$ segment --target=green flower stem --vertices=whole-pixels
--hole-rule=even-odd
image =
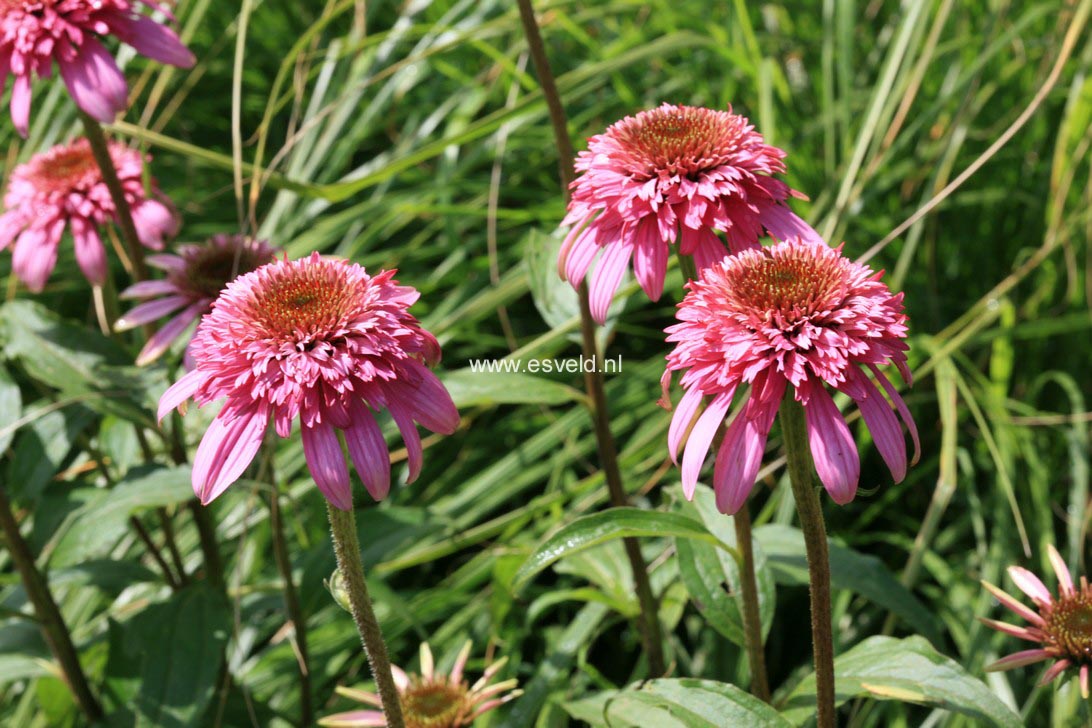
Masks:
[[[585,374],[585,385],[590,401],[599,458],[613,507],[628,506],[617,457],[617,449],[610,427],[610,416],[606,400],[600,353],[595,337],[596,325],[591,315],[587,283],[581,282],[578,287],[582,349],[583,356],[595,364]],[[530,52],[548,108],[559,153],[559,172],[566,200],[574,177],[573,162],[575,155],[568,133],[565,113],[530,0],[517,0]],[[637,538],[626,537],[622,540],[631,569],[640,609],[637,624],[652,678],[666,674],[662,635],[655,596],[652,591],[647,568]]]
[[[809,573],[813,646],[816,675],[817,707],[817,728],[835,728],[835,696],[829,554],[821,505],[812,478],[813,466],[808,445],[804,411],[802,406],[796,401],[790,387],[779,410],[789,474],[804,537]]]
[[[379,623],[376,618],[366,584],[353,511],[343,511],[328,503],[327,507],[337,564],[347,592],[353,617],[363,644],[377,686],[388,728],[405,728],[398,689],[393,678],[390,662]]]
[[[80,110],[79,114],[92,151],[115,206],[119,223],[130,260],[134,280],[141,281],[148,279],[147,268],[145,264],[143,247],[133,221],[132,214],[112,160],[105,135],[99,122]]]
[[[33,606],[46,642],[61,668],[62,673],[75,698],[77,703],[89,722],[94,723],[103,720],[103,710],[91,690],[68,629],[48,587],[48,583],[36,566],[33,555],[22,536],[4,488],[0,486],[0,527],[8,550],[23,582],[25,590]]]

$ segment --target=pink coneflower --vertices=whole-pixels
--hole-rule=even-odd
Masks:
[[[425,365],[440,361],[439,344],[406,309],[420,297],[416,289],[397,285],[390,270],[370,277],[361,266],[342,260],[324,259],[316,253],[297,261],[276,261],[231,281],[203,319],[190,345],[195,368],[166,391],[159,402],[159,418],[192,397],[201,406],[222,398],[227,400],[200,442],[193,464],[193,489],[203,504],[208,504],[239,478],[255,456],[271,419],[279,436],[288,438],[297,415],[301,422],[303,449],[312,476],[330,503],[344,511],[352,508],[351,482],[336,430],[341,430],[356,470],[373,498],[382,499],[389,490],[390,471],[388,449],[371,410],[388,409],[407,446],[410,482],[416,478],[422,465],[421,442],[414,421],[437,433],[451,434],[458,425],[458,413],[447,391]]]
[[[1026,569],[1016,566],[1009,567],[1008,572],[1011,579],[1034,603],[1036,609],[1031,609],[996,586],[984,581],[983,586],[1003,605],[1030,623],[1027,627],[981,618],[982,622],[995,629],[1031,642],[1039,643],[1040,647],[1011,654],[986,667],[987,671],[1007,670],[1048,660],[1055,660],[1041,678],[1038,685],[1046,685],[1070,668],[1077,669],[1082,697],[1089,698],[1089,670],[1092,663],[1092,589],[1084,575],[1080,579],[1080,587],[1076,587],[1064,561],[1052,544],[1048,549],[1048,556],[1057,578],[1059,595],[1055,598],[1038,577]]]
[[[564,225],[572,226],[561,248],[558,272],[575,286],[582,281],[598,252],[603,251],[589,283],[591,310],[595,319],[601,324],[631,258],[636,279],[654,302],[662,293],[669,254],[677,241],[679,253],[692,256],[699,270],[721,260],[725,255],[758,246],[764,229],[780,241],[794,236],[821,242],[817,234],[784,204],[789,196],[804,197],[771,175],[785,172],[784,151],[765,143],[746,117],[726,111],[666,104],[626,118],[589,140],[588,150],[579,153],[575,165],[580,175],[571,187],[572,195]]]
[[[216,298],[230,281],[272,261],[277,250],[265,241],[256,241],[241,235],[218,234],[203,244],[178,246],[178,255],[151,255],[145,260],[149,265],[167,271],[167,279],[138,282],[121,293],[121,298],[136,299],[156,298],[137,305],[115,323],[115,330],[122,331],[146,324],[168,315],[177,314],[150,338],[136,359],[137,365],[145,365],[157,359],[190,324],[208,311]]]
[[[127,84],[111,53],[102,45],[96,36],[112,35],[131,46],[140,54],[161,62],[185,68],[191,67],[196,59],[172,30],[140,13],[141,6],[163,10],[159,2],[138,0],[0,0],[0,94],[4,89],[9,74],[15,77],[10,104],[13,122],[20,135],[26,137],[29,120],[32,74],[42,78],[51,76],[54,60],[58,65],[63,79],[76,104],[90,116],[104,123],[112,122],[117,114],[127,108]]]
[[[407,728],[467,728],[481,715],[521,695],[522,691],[515,689],[518,683],[516,679],[509,679],[492,685],[488,684],[506,662],[508,658],[503,658],[489,665],[479,680],[471,687],[462,676],[470,653],[471,642],[467,641],[458,655],[450,673],[444,674],[435,672],[433,655],[427,643],[422,644],[420,650],[421,675],[410,675],[396,666],[392,666],[392,673],[398,688],[403,715]],[[331,715],[318,721],[318,725],[335,728],[374,728],[388,725],[381,710],[358,710]],[[339,695],[382,709],[382,704],[378,695],[367,691],[339,687],[335,689]]]
[[[905,357],[907,327],[900,294],[894,295],[873,271],[844,257],[839,249],[796,239],[755,250],[746,250],[702,271],[699,280],[690,282],[667,341],[676,343],[663,378],[665,402],[673,371],[684,370],[680,381],[685,391],[669,427],[669,452],[675,460],[680,443],[690,428],[682,465],[682,481],[687,497],[692,497],[698,475],[717,430],[726,417],[734,395],[742,384],[751,384],[750,398],[728,428],[716,457],[713,483],[719,510],[735,514],[754,486],[768,435],[788,385],[805,408],[810,449],[820,479],[836,503],[845,504],[855,496],[860,467],[855,441],[824,383],[850,396],[857,404],[879,450],[897,482],[905,476],[907,461],[902,431],[889,404],[863,369],[869,370],[893,402],[914,439],[916,463],[918,443],[916,427],[901,397],[878,367],[893,362],[908,384],[912,380]],[[703,414],[694,418],[705,396],[711,398]]]
[[[13,169],[4,199],[5,212],[0,217],[0,251],[14,241],[13,270],[33,292],[41,292],[56,263],[59,244],[66,227],[70,229],[74,242],[76,259],[85,276],[93,285],[102,285],[106,281],[107,265],[99,228],[108,222],[116,221],[117,212],[87,140],[81,137],[68,145],[58,145]],[[151,194],[146,194],[142,176],[145,157],[139,152],[119,143],[109,143],[109,150],[142,243],[153,250],[163,248],[164,238],[177,232],[178,222],[166,199],[152,181]]]

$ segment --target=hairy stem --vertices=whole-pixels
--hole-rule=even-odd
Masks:
[[[353,511],[343,511],[327,503],[337,564],[350,601],[351,611],[364,647],[378,690],[388,728],[405,728],[398,690],[393,678],[390,662],[380,626],[376,618],[366,584],[360,552]]]
[[[590,401],[599,458],[608,488],[611,505],[616,507],[628,505],[617,459],[617,450],[611,430],[601,365],[601,357],[595,337],[596,326],[591,315],[587,285],[581,282],[578,288],[583,356],[594,363],[590,371],[585,372],[585,386]],[[568,134],[566,117],[530,0],[518,0],[519,10],[530,52],[546,100],[559,154],[559,173],[566,199],[574,177],[573,168],[574,151]],[[632,572],[640,610],[637,622],[645,653],[648,657],[650,674],[654,677],[662,676],[666,670],[657,605],[650,584],[647,567],[636,538],[624,538],[623,543]]]
[[[16,519],[4,488],[0,486],[0,529],[3,533],[7,548],[20,575],[27,595],[33,606],[46,642],[61,668],[62,673],[84,715],[92,724],[103,719],[103,710],[92,692],[67,627],[49,589],[46,579],[38,569],[31,551],[20,533]]]
[[[812,630],[817,696],[817,728],[835,728],[835,692],[833,659],[832,616],[828,546],[821,506],[812,478],[813,466],[808,445],[804,411],[789,390],[778,413],[781,421],[789,474],[804,537],[809,573]]]
[[[765,702],[769,703],[771,698],[765,661],[751,530],[751,521],[748,505],[746,501],[739,511],[733,516],[736,536],[736,545],[741,557],[741,567],[740,571],[743,623],[747,654],[751,677],[751,692],[757,697]]]

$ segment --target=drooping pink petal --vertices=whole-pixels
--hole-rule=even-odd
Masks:
[[[1089,664],[1082,664],[1079,671],[1079,681],[1082,698],[1088,700],[1090,695],[1089,684]]]
[[[172,342],[196,319],[203,313],[207,306],[202,300],[189,306],[173,318],[150,337],[135,360],[136,366],[143,366],[159,358],[169,347]]]
[[[669,426],[668,439],[669,454],[673,462],[678,465],[677,452],[683,437],[687,435],[694,420],[694,416],[703,398],[703,394],[697,386],[685,391],[683,396],[674,412]]]
[[[872,382],[855,368],[847,379],[856,385],[852,391],[846,390],[855,401],[880,453],[891,472],[895,482],[899,483],[904,479],[907,466],[906,449],[903,434],[897,418],[888,403]]]
[[[26,285],[29,290],[35,293],[42,291],[57,261],[59,240],[51,240],[44,230],[28,228],[17,239],[13,249],[12,268],[15,273]]]
[[[268,414],[264,407],[258,407],[225,423],[223,413],[214,419],[200,442],[193,461],[192,482],[195,494],[203,505],[208,505],[241,476],[250,464],[260,448],[268,421]]]
[[[328,728],[384,728],[387,724],[383,711],[365,710],[359,711],[349,711],[330,715],[319,720],[318,725]]]
[[[880,382],[888,396],[895,405],[900,417],[910,433],[914,447],[914,455],[910,464],[916,464],[920,458],[920,442],[916,425],[904,401],[897,391],[884,374],[873,364],[868,365],[876,379]]]
[[[1008,670],[1036,663],[1051,658],[1050,653],[1043,649],[1033,649],[1015,653],[1000,659],[985,667],[984,670],[988,672]]]
[[[119,112],[124,111],[128,104],[125,78],[111,54],[94,38],[85,38],[76,55],[70,59],[61,54],[57,59],[62,77],[71,95],[79,107],[90,116],[103,123],[111,123]]]
[[[171,294],[175,293],[176,289],[175,285],[169,280],[147,280],[135,283],[127,288],[119,294],[119,298],[124,299],[139,299]]]
[[[589,290],[590,306],[593,319],[600,324],[605,323],[609,307],[623,277],[632,252],[632,247],[617,243],[606,246],[593,273]]]
[[[156,250],[163,248],[166,238],[174,236],[178,231],[178,220],[176,216],[168,207],[158,200],[147,199],[132,207],[132,218],[140,240],[143,245]]]
[[[185,295],[174,295],[166,298],[158,299],[140,304],[132,309],[123,316],[117,320],[114,327],[116,331],[125,331],[157,320],[176,311],[191,302]]]
[[[1041,641],[1040,637],[1033,633],[1027,627],[1022,627],[999,621],[983,618],[979,618],[981,622],[992,628],[1002,632],[1028,641],[1037,642]]]
[[[686,444],[681,471],[684,495],[689,499],[693,497],[700,472],[714,437],[724,419],[731,404],[734,390],[715,396],[693,426]]]
[[[459,424],[459,415],[450,395],[435,374],[418,362],[410,360],[404,364],[413,374],[416,380],[412,385],[404,388],[405,392],[402,396],[408,401],[412,403],[414,419],[433,432],[450,435],[455,432]]]
[[[1060,659],[1053,664],[1044,674],[1037,683],[1040,687],[1048,684],[1073,665],[1068,659]]]
[[[422,467],[423,455],[420,436],[409,412],[405,410],[400,403],[390,402],[388,408],[399,430],[407,450],[407,459],[408,467],[407,484],[416,481]]]
[[[638,224],[634,235],[633,262],[634,275],[644,291],[653,302],[658,301],[662,295],[667,267],[668,247],[659,236],[658,227],[650,216]]]
[[[836,503],[843,505],[851,501],[856,493],[860,471],[859,456],[852,436],[841,413],[828,393],[822,386],[813,383],[809,385],[808,401],[805,408],[809,444],[816,470],[823,485]]]
[[[1019,588],[1029,597],[1041,603],[1048,604],[1052,602],[1052,598],[1050,593],[1041,580],[1033,573],[1023,567],[1015,566],[1010,566],[1008,570],[1009,575],[1018,588]]]
[[[137,16],[131,22],[117,25],[114,30],[114,34],[142,55],[160,62],[182,68],[191,68],[196,60],[194,55],[179,39],[173,30],[145,16]]]
[[[32,93],[29,75],[17,75],[13,84],[10,102],[10,111],[14,126],[17,132],[21,137],[26,138],[29,126],[29,117]]]
[[[716,457],[713,483],[718,511],[727,514],[734,514],[742,507],[753,488],[760,468],[767,441],[780,401],[780,392],[784,392],[784,377],[772,376],[764,381],[756,380],[751,395],[746,405],[729,427]]]
[[[330,503],[340,510],[347,511],[352,510],[352,494],[349,474],[337,435],[332,425],[324,420],[309,425],[304,423],[301,428],[303,447],[308,467],[316,484]]]
[[[815,230],[790,210],[787,206],[780,204],[771,204],[765,208],[759,216],[759,220],[775,239],[782,241],[798,238],[807,243],[814,244],[825,244],[825,242]]]
[[[178,380],[166,390],[159,400],[157,415],[157,421],[161,422],[166,415],[194,396],[195,393],[205,378],[205,373],[194,370],[189,372]]]
[[[353,424],[344,430],[344,434],[349,453],[357,472],[369,493],[376,501],[381,500],[388,495],[390,486],[390,469],[389,452],[381,431],[370,410],[355,399],[349,409]]]

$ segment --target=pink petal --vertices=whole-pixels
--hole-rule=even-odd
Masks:
[[[206,301],[202,300],[192,304],[172,319],[149,338],[139,354],[135,362],[137,366],[143,366],[156,360],[167,350],[172,342],[197,318],[201,315],[208,305]]]
[[[614,243],[605,247],[603,254],[593,272],[590,287],[590,306],[593,319],[601,325],[605,323],[609,307],[623,277],[632,252],[632,246],[619,243]]]
[[[134,224],[142,244],[153,249],[162,249],[165,244],[165,238],[173,236],[177,233],[179,225],[178,219],[172,210],[162,203],[156,200],[148,199],[134,206],[131,210]]]
[[[72,217],[70,222],[74,243],[74,252],[79,266],[90,283],[96,286],[101,286],[105,283],[107,275],[107,266],[105,250],[95,227],[82,217]]]
[[[1045,686],[1057,677],[1073,664],[1067,659],[1061,659],[1057,661],[1046,671],[1038,682],[1038,686]]]
[[[730,254],[725,245],[717,235],[708,229],[704,228],[699,231],[700,239],[693,253],[696,270],[700,271],[721,261]]]
[[[982,585],[1003,605],[1021,617],[1038,626],[1043,626],[1045,623],[1041,616],[1036,612],[1020,602],[996,586],[986,581],[981,581]]]
[[[851,501],[856,493],[860,470],[859,456],[853,439],[840,412],[823,385],[808,381],[805,386],[808,392],[808,402],[805,407],[809,443],[817,473],[828,492],[836,503],[843,505]]]
[[[1014,625],[1003,622],[983,618],[979,618],[982,623],[994,629],[1021,639],[1034,642],[1041,642],[1042,640],[1036,636],[1027,628]]]
[[[1079,673],[1079,681],[1082,698],[1088,700],[1090,692],[1089,687],[1089,666],[1086,664],[1081,666]]]
[[[1045,604],[1052,603],[1052,596],[1041,580],[1036,575],[1024,568],[1017,566],[1012,566],[1007,569],[1010,577],[1016,585],[1019,588],[1029,597]]]
[[[191,301],[187,296],[179,295],[172,296],[143,303],[133,308],[116,321],[114,327],[115,331],[125,331],[152,322],[177,310]]]
[[[261,446],[269,416],[265,408],[256,408],[251,412],[237,416],[229,423],[225,423],[223,416],[217,416],[210,425],[199,445],[193,461],[192,480],[194,491],[203,505],[207,505],[240,477],[252,461]]]
[[[449,435],[455,432],[459,424],[459,413],[447,390],[433,372],[417,361],[411,360],[405,364],[419,380],[399,391],[405,392],[405,397],[412,407],[414,418],[424,426],[433,432]]]
[[[449,679],[452,684],[457,684],[461,682],[464,670],[470,654],[472,646],[472,642],[467,640],[459,652],[452,668],[449,674]]]
[[[42,291],[57,261],[59,239],[50,239],[45,230],[27,228],[18,238],[13,249],[12,268],[16,275],[27,285],[28,289],[35,293]]]
[[[167,280],[148,280],[138,282],[130,286],[120,293],[119,297],[122,299],[136,299],[147,298],[176,293],[177,291],[175,284]]]
[[[317,724],[326,728],[382,728],[387,725],[384,715],[381,711],[365,710],[358,710],[333,714],[319,719]]]
[[[126,82],[113,57],[96,39],[86,36],[73,59],[65,59],[62,55],[57,58],[62,77],[77,105],[90,116],[103,123],[112,123],[117,114],[127,108],[127,89]]]
[[[1059,588],[1062,595],[1071,595],[1075,593],[1074,584],[1072,578],[1065,562],[1054,546],[1051,544],[1047,546],[1048,553],[1048,557],[1056,574],[1059,584]]]
[[[669,428],[668,437],[669,454],[673,462],[678,465],[677,453],[679,445],[693,422],[696,411],[703,399],[703,395],[699,387],[695,386],[685,391],[672,417]]]
[[[668,246],[659,236],[658,227],[653,217],[649,216],[643,219],[638,225],[634,235],[633,265],[635,276],[644,291],[653,302],[658,301],[662,294],[667,268]]]
[[[350,406],[352,425],[343,431],[350,456],[357,472],[369,493],[377,501],[386,497],[390,487],[390,466],[389,453],[386,443],[371,411],[361,402],[354,400]]]
[[[897,417],[886,400],[868,377],[855,370],[847,379],[855,385],[854,391],[846,391],[855,401],[880,453],[891,472],[896,484],[905,478],[907,464],[905,442]]]
[[[196,60],[194,55],[181,41],[173,30],[145,16],[138,16],[129,22],[115,24],[113,33],[142,55],[160,62],[182,68],[191,68]]]
[[[785,205],[773,203],[763,209],[759,216],[759,221],[776,240],[783,241],[798,238],[805,242],[815,244],[826,244],[819,234]]]
[[[903,399],[883,373],[874,365],[869,364],[869,367],[877,381],[881,384],[887,395],[895,406],[900,416],[910,433],[914,446],[914,455],[910,464],[916,464],[920,457],[920,441],[916,425]]]
[[[326,419],[317,420],[309,426],[301,421],[302,444],[308,467],[318,487],[330,503],[340,510],[347,511],[353,508],[351,487],[348,469],[335,429]]]
[[[584,278],[587,272],[600,248],[595,241],[595,228],[593,224],[583,231],[573,244],[564,262],[564,279],[569,281],[576,288]]]
[[[1043,649],[1034,649],[1019,652],[1009,655],[985,667],[984,670],[988,672],[1007,670],[1016,668],[1036,663],[1051,658],[1050,653]]]
[[[6,249],[24,229],[25,225],[22,215],[18,210],[10,210],[0,215],[0,251]]]
[[[393,401],[388,403],[388,408],[399,430],[407,449],[408,471],[407,483],[411,483],[416,480],[421,470],[423,458],[420,436],[410,414],[404,410],[400,403]]]
[[[718,511],[727,514],[734,514],[740,509],[753,489],[762,460],[769,432],[780,403],[780,397],[767,396],[766,386],[756,379],[748,402],[729,427],[717,454],[714,470],[714,487]],[[784,389],[784,377],[776,376],[772,386]]]
[[[29,73],[24,75],[17,75],[13,84],[10,102],[10,111],[14,126],[21,137],[26,138],[28,133],[30,108],[32,93]]]
[[[698,478],[714,437],[722,423],[731,404],[734,389],[715,396],[693,426],[686,444],[681,471],[682,488],[687,499],[693,498]]]
[[[192,370],[182,377],[164,392],[159,401],[157,415],[157,421],[161,423],[166,414],[178,407],[184,402],[192,397],[206,377],[205,373],[198,370]]]

